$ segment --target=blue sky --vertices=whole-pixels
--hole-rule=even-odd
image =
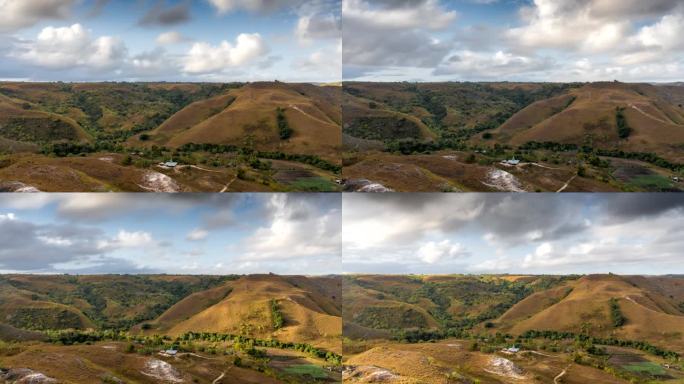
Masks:
[[[51,194],[47,195],[5,195],[0,198],[0,272],[55,273],[152,273],[219,274],[243,273],[318,274],[340,273],[341,196],[331,194],[221,194],[195,194],[167,196],[126,194]]]
[[[5,0],[0,5],[0,78],[41,81],[108,81],[112,80],[223,81],[245,81],[268,80],[321,82],[339,81],[341,76],[341,0],[202,0]]]
[[[683,273],[684,229],[681,225],[684,217],[684,197],[673,194],[471,194],[401,194],[377,196],[358,194],[343,196],[343,269],[345,273],[446,274],[453,273],[565,274],[571,273],[668,274]]]
[[[556,82],[589,81],[664,82],[681,80],[684,75],[684,4],[679,0],[365,0],[343,0],[344,80],[390,81],[551,81]]]

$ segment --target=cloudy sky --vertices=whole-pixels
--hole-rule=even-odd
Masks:
[[[560,273],[684,274],[684,197],[677,194],[401,194],[382,195],[348,194],[343,196],[343,268],[346,273],[526,273],[544,274]]]
[[[341,0],[0,0],[0,80],[69,81],[152,80],[185,81],[246,81],[279,79],[285,81],[339,81],[341,76]]]
[[[596,81],[600,80],[641,81],[681,81],[684,77],[684,5],[681,0],[343,0],[344,78],[373,81],[515,80],[522,81]]]
[[[15,195],[5,194],[0,200],[0,273],[15,272],[38,273],[143,273],[222,274],[264,273],[271,272],[283,274],[320,274],[339,273],[341,258],[341,196],[333,194],[199,194],[173,195],[135,194],[69,194]]]

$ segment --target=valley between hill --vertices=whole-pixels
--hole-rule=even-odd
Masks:
[[[569,383],[678,383],[684,381],[684,279],[680,276],[628,276],[606,275],[568,276],[457,275],[424,276],[353,275],[344,277],[343,290],[344,380],[351,383],[372,383],[377,378],[396,383]]]
[[[312,383],[339,382],[341,377],[341,279],[335,276],[319,277],[260,275],[236,276],[109,275],[101,276],[67,276],[3,275],[0,279],[0,382],[71,383],[157,383],[161,382],[188,383]]]
[[[672,191],[684,190],[684,87],[678,84],[633,84],[614,82],[584,83],[379,83],[345,82],[343,86],[343,174],[347,191],[498,191],[519,192]]]
[[[223,192],[264,191],[339,191],[341,128],[341,87],[335,86],[271,82],[218,84],[200,83],[0,83],[0,191],[59,191]]]

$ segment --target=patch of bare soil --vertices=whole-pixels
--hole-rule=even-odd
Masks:
[[[57,383],[57,380],[49,377],[42,373],[34,371],[30,369],[26,368],[19,368],[17,369],[12,369],[5,371],[0,371],[0,378],[5,382],[17,384],[48,384]]]
[[[352,179],[346,181],[344,187],[345,191],[352,192],[364,192],[375,193],[394,192],[391,188],[386,187],[382,184],[365,179]]]
[[[41,192],[40,190],[33,186],[16,181],[12,181],[8,182],[0,182],[0,192],[6,192],[27,193],[32,193]]]
[[[145,366],[145,370],[140,372],[145,375],[162,381],[163,382],[180,383],[184,382],[184,381],[181,375],[172,365],[161,360],[151,359],[146,362]]]
[[[373,366],[345,366],[343,370],[343,382],[352,381],[359,383],[383,383],[396,381],[400,379],[401,377],[386,369]]]
[[[519,367],[509,360],[504,358],[498,357],[491,357],[487,366],[484,370],[489,373],[491,373],[500,376],[516,379],[518,380],[525,379],[524,371]]]
[[[158,172],[150,171],[143,176],[142,185],[138,185],[143,189],[154,192],[164,192],[171,193],[180,192],[181,190],[180,186],[170,177],[164,174]]]
[[[494,188],[501,191],[512,192],[526,192],[519,180],[512,174],[508,172],[498,169],[492,169],[487,175],[486,181],[481,183],[487,186]]]

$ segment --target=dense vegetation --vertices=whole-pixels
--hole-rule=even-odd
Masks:
[[[184,280],[169,280],[152,276],[130,276],[104,276],[98,279],[93,279],[76,276],[54,276],[57,285],[47,288],[29,281],[0,277],[0,286],[7,285],[33,293],[33,300],[62,304],[75,308],[81,307],[83,302],[89,304],[80,311],[101,329],[123,330],[140,323],[157,317],[174,304],[190,294],[211,288],[238,277],[236,276],[204,276],[200,279]],[[81,322],[75,311],[57,311],[53,308],[42,313],[33,308],[25,316],[23,310],[17,311],[15,326],[26,329],[54,329],[77,328]]]
[[[578,87],[580,84],[547,84],[529,89],[518,87],[502,87],[491,84],[475,83],[466,83],[422,84],[405,82],[398,84],[389,84],[381,90],[390,92],[381,92],[376,94],[355,83],[346,83],[343,88],[346,93],[372,100],[369,104],[369,109],[377,109],[380,102],[390,111],[406,114],[413,114],[417,111],[425,111],[428,115],[421,118],[422,122],[439,136],[435,143],[438,148],[452,148],[471,137],[484,131],[496,128],[516,113],[534,102],[559,95],[572,88]],[[353,117],[345,122],[344,132],[352,136],[368,139],[383,140],[388,148],[398,146],[395,142],[407,139],[420,140],[420,131],[415,123],[405,118],[396,115],[383,117],[375,116],[363,116]],[[573,103],[573,99],[568,102],[566,107]]]
[[[409,306],[396,305],[388,306],[379,305],[363,308],[354,318],[354,322],[370,328],[391,330],[398,340],[412,341],[446,337],[451,337],[488,321],[499,317],[515,304],[535,292],[557,286],[565,281],[578,278],[578,276],[570,275],[561,277],[547,276],[540,276],[532,282],[508,280],[483,276],[462,276],[436,281],[427,281],[417,277],[409,279],[403,284],[383,284],[382,280],[376,281],[349,276],[345,278],[349,284],[355,284],[381,294],[379,298],[411,304],[415,304],[428,302],[432,304],[426,312],[439,322],[439,330],[426,330],[427,323],[423,314]],[[451,309],[455,302],[460,309],[457,314]]]
[[[321,169],[337,173],[341,172],[341,166],[326,161],[315,155],[299,154],[290,154],[277,151],[256,151],[248,147],[241,147],[230,145],[204,144],[198,144],[190,143],[184,145],[177,150],[181,152],[189,152],[202,151],[216,154],[219,153],[240,152],[246,154],[253,154],[259,158],[299,162],[314,166]]]
[[[275,299],[272,299],[270,303],[271,311],[271,315],[273,326],[275,330],[278,330],[282,328],[284,324],[284,319],[277,302]]]
[[[628,138],[631,132],[631,128],[628,126],[624,112],[624,107],[616,107],[616,124],[618,132],[618,136],[622,139]]]
[[[284,112],[285,112],[283,108],[278,107],[276,112],[277,124],[281,140],[286,140],[291,137],[293,133],[293,129],[290,127]]]
[[[644,341],[624,340],[613,338],[598,338],[583,334],[577,334],[570,332],[546,331],[530,330],[521,335],[521,338],[526,339],[544,338],[553,340],[574,339],[596,345],[617,346],[637,349],[646,352],[650,354],[668,359],[676,360],[680,357],[678,353],[661,348]]]
[[[617,299],[611,298],[609,303],[610,309],[611,317],[614,327],[618,328],[622,326],[626,323],[626,319],[622,313]]]
[[[62,345],[70,345],[103,341],[127,341],[142,344],[152,353],[162,349],[168,349],[172,348],[182,350],[194,341],[205,341],[214,343],[221,342],[227,342],[239,345],[251,355],[259,356],[263,355],[263,351],[257,351],[255,347],[287,349],[305,353],[313,357],[325,360],[330,363],[337,365],[341,364],[341,355],[315,347],[307,343],[284,342],[273,339],[259,339],[238,335],[204,332],[191,332],[185,333],[173,339],[167,336],[153,335],[155,336],[133,335],[126,332],[110,330],[94,331],[62,330],[51,330],[45,332],[50,342]],[[135,346],[131,349],[135,351]]]

